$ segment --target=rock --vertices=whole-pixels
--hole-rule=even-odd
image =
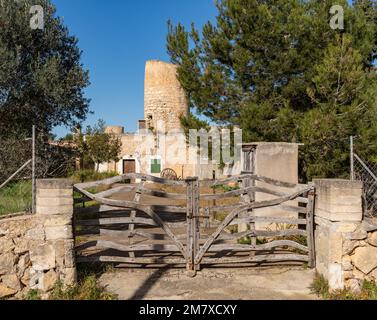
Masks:
[[[3,236],[8,234],[8,230],[6,230],[2,228],[0,228],[0,236]]]
[[[0,239],[0,254],[2,254],[10,252],[14,249],[15,246],[12,240],[11,239],[1,238]]]
[[[31,289],[40,289],[40,286],[41,278],[43,275],[43,273],[39,272],[32,275],[31,275],[28,286],[29,285]]]
[[[363,240],[367,238],[368,236],[367,232],[364,230],[357,230],[357,231],[353,233],[347,234],[347,239],[352,240]]]
[[[372,279],[377,282],[377,268],[375,269],[369,274]]]
[[[362,246],[359,241],[353,240],[354,241],[349,240],[345,240],[343,244],[343,253],[344,255],[348,255],[352,254],[354,250],[358,247]]]
[[[8,274],[10,275],[5,275],[1,277],[2,283],[6,286],[17,291],[21,290],[21,285],[19,280],[16,274]]]
[[[26,269],[22,278],[21,279],[21,283],[26,286],[29,286],[30,285],[31,273],[31,269],[30,267]]]
[[[67,239],[71,239],[73,238],[72,227],[69,225],[64,225],[62,226],[50,226],[45,228],[45,232],[46,240],[52,240]]]
[[[377,247],[377,232],[372,232],[374,233],[370,233],[367,241],[370,245]]]
[[[65,285],[70,286],[74,285],[77,281],[77,273],[76,268],[68,268],[64,269],[64,277],[63,281]]]
[[[48,227],[55,226],[60,226],[71,225],[72,223],[72,215],[70,214],[67,214],[63,215],[59,215],[45,219],[44,226]]]
[[[21,277],[23,276],[25,271],[30,265],[30,257],[28,253],[20,257],[17,266],[17,273],[19,277]]]
[[[355,293],[356,295],[361,293],[361,284],[359,280],[355,279],[351,279],[346,282],[346,285],[354,295]]]
[[[65,241],[64,248],[65,252],[64,255],[64,264],[66,268],[71,268],[75,267],[75,255],[74,240],[67,240],[68,241]]]
[[[0,275],[12,273],[15,269],[16,256],[12,253],[11,252],[4,254],[0,255]]]
[[[17,291],[6,286],[2,284],[0,284],[0,298],[5,298],[11,296],[12,296],[17,293]]]
[[[343,270],[346,271],[351,271],[353,270],[353,266],[351,260],[351,258],[348,254],[347,256],[343,256],[342,262]]]
[[[49,244],[44,244],[38,246],[30,251],[30,261],[31,259],[33,269],[37,271],[42,271],[51,269],[55,268],[55,250],[53,246]]]
[[[28,230],[25,234],[25,238],[35,240],[45,240],[45,233],[43,228],[39,227]]]
[[[15,248],[14,252],[17,254],[21,254],[25,253],[29,251],[30,244],[30,240],[29,240],[22,238],[17,238],[15,239],[14,240],[15,244]]]
[[[47,292],[51,290],[54,286],[58,279],[58,276],[55,271],[51,270],[50,271],[46,273],[41,276],[39,284],[39,288],[44,292]]]
[[[366,274],[368,274],[374,269],[377,267],[377,248],[375,247],[360,247],[355,250],[355,253],[352,257],[352,261],[355,266],[361,271]]]

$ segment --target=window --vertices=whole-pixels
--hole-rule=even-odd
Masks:
[[[161,173],[161,159],[153,159],[152,157],[151,162],[151,173],[153,174],[157,174]]]

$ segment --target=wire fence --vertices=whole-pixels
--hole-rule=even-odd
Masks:
[[[360,180],[363,184],[363,208],[364,216],[366,217],[377,218],[377,165],[369,162],[362,158],[355,152],[353,142],[353,138],[352,136],[350,141],[351,151],[351,180]]]
[[[31,213],[35,213],[35,202],[36,178],[51,178],[66,177],[69,172],[75,163],[75,152],[71,147],[63,146],[56,142],[51,140],[51,137],[33,127],[32,133],[30,137],[12,137],[0,138],[0,215],[10,214],[22,212]]]

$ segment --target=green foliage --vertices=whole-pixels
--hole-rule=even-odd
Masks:
[[[74,127],[87,117],[89,100],[84,97],[84,90],[89,84],[88,72],[84,69],[80,61],[81,52],[77,45],[78,40],[70,34],[60,18],[56,16],[56,11],[50,0],[2,0],[0,4],[0,24],[1,28],[0,39],[0,98],[0,136],[7,135],[11,132],[24,133],[30,136],[31,132],[31,124],[35,124],[44,132],[50,132],[53,127],[63,125]],[[40,4],[44,9],[44,30],[33,30],[30,26],[30,6]]]
[[[96,181],[114,177],[118,175],[118,173],[116,172],[99,172],[92,170],[78,170],[73,173],[70,177],[71,180],[75,183],[79,183]]]
[[[218,15],[215,23],[208,22],[200,33],[194,26],[188,31],[180,24],[174,26],[169,22],[168,29],[167,46],[172,62],[178,64],[178,77],[189,98],[191,107],[214,122],[224,126],[240,125],[245,141],[280,141],[305,143],[300,153],[301,180],[306,181],[315,177],[344,177],[348,172],[349,152],[348,139],[350,135],[359,135],[357,148],[369,160],[377,162],[377,142],[376,111],[377,81],[373,65],[377,47],[377,7],[375,2],[355,1],[353,7],[343,0],[336,3],[343,6],[345,13],[345,28],[342,32],[329,28],[329,10],[334,2],[329,0],[322,1],[314,0],[305,1],[295,0],[260,1],[254,0],[217,0]]]
[[[104,121],[100,119],[93,127],[89,126],[86,128],[86,132],[75,137],[75,142],[77,143],[79,151],[81,157],[89,157],[96,165],[96,171],[100,170],[99,169],[99,165],[102,163],[119,160],[119,155],[122,145],[120,139],[114,135],[105,132],[105,125]]]
[[[10,214],[14,213],[25,212],[31,212],[32,196],[32,190],[30,181],[21,181],[16,183],[13,183],[2,189],[0,189],[0,215]]]
[[[55,285],[50,296],[50,300],[117,300],[116,296],[110,293],[106,292],[104,288],[98,284],[97,280],[95,275],[88,275],[81,280],[76,286],[70,286],[65,287],[59,280]]]
[[[40,293],[39,291],[35,289],[32,289],[28,291],[24,297],[24,300],[41,300]]]

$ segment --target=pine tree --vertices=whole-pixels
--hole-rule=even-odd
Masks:
[[[215,123],[229,125],[238,125],[242,128],[245,141],[275,141],[300,142],[306,145],[301,157],[302,175],[303,181],[315,176],[341,176],[347,174],[349,149],[347,143],[349,134],[363,132],[364,137],[375,137],[375,122],[373,112],[376,79],[373,64],[376,51],[376,35],[375,6],[350,6],[346,0],[336,3],[344,7],[345,30],[331,30],[329,23],[329,11],[334,2],[329,0],[279,0],[275,1],[261,0],[222,0],[217,2],[218,14],[216,24],[207,23],[200,33],[193,25],[189,32],[181,25],[173,26],[170,22],[167,40],[167,48],[173,62],[179,65],[178,72],[179,79],[188,96],[191,108],[208,117]],[[369,156],[377,155],[377,149],[368,148]]]

